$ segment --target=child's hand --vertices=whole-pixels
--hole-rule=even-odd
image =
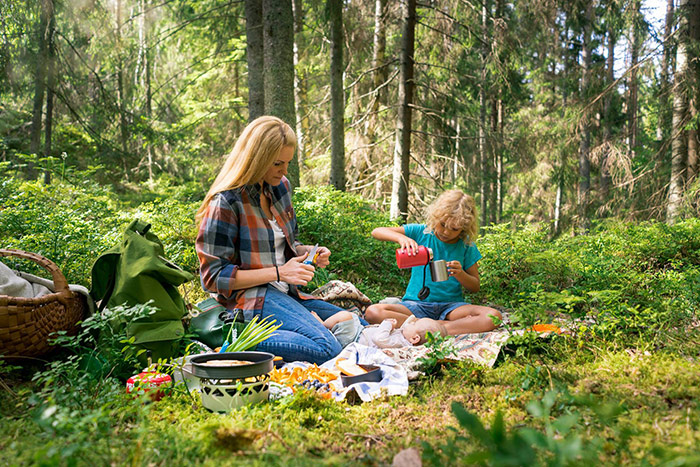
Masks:
[[[418,250],[418,245],[416,241],[408,237],[405,236],[398,241],[400,248],[407,251],[409,256],[417,254]]]
[[[451,276],[455,276],[464,270],[463,269],[461,263],[458,261],[449,261],[448,263],[447,261],[448,274]]]
[[[386,318],[386,321],[390,322],[392,326],[393,329],[395,329],[397,325],[397,320],[393,318]]]
[[[317,313],[313,311],[311,311],[311,313],[319,322],[323,323],[323,321]]]

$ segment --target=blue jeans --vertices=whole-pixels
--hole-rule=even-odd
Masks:
[[[281,292],[274,287],[268,286],[263,307],[261,313],[261,318],[275,319],[282,326],[274,332],[272,336],[258,345],[256,350],[269,352],[281,357],[286,361],[305,361],[320,364],[335,357],[342,349],[340,344],[330,331],[309,312],[314,311],[324,320],[343,309],[329,303],[317,299],[302,300]]]
[[[464,302],[430,302],[408,301],[403,301],[399,304],[408,308],[411,313],[418,318],[430,318],[436,320],[446,320],[448,315],[457,308],[468,304]]]

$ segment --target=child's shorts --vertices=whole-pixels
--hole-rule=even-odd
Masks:
[[[357,315],[353,314],[351,320],[343,321],[334,325],[331,331],[343,348],[352,343],[358,340],[359,337],[364,328]]]
[[[418,318],[430,318],[436,320],[446,320],[447,315],[454,310],[469,303],[463,302],[431,302],[409,301],[403,301],[399,304],[404,306],[410,310],[412,314]]]

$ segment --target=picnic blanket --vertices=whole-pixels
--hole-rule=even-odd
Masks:
[[[510,332],[502,327],[490,332],[458,335],[451,341],[456,353],[449,359],[455,361],[470,360],[488,367],[493,367],[502,347],[513,333],[520,333],[521,331]],[[430,351],[428,347],[421,345],[409,347],[386,349],[381,350],[406,371],[409,379],[415,379],[422,374],[418,369],[420,365],[419,359],[426,356]]]

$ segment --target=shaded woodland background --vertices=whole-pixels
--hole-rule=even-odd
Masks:
[[[700,0],[654,3],[637,0],[560,1],[446,0],[327,0],[4,0],[0,5],[0,170],[7,176],[38,178],[52,184],[59,178],[111,185],[119,195],[136,200],[176,187],[188,201],[199,201],[246,122],[263,113],[277,114],[295,127],[299,136],[298,165],[289,175],[296,186],[326,184],[361,195],[396,218],[421,218],[424,207],[441,191],[455,185],[478,198],[482,226],[509,221],[515,226],[540,221],[551,223],[551,233],[586,231],[595,219],[666,220],[697,216],[700,210],[700,183],[698,179],[698,97],[700,93]],[[652,7],[661,7],[661,21],[653,21]]]

